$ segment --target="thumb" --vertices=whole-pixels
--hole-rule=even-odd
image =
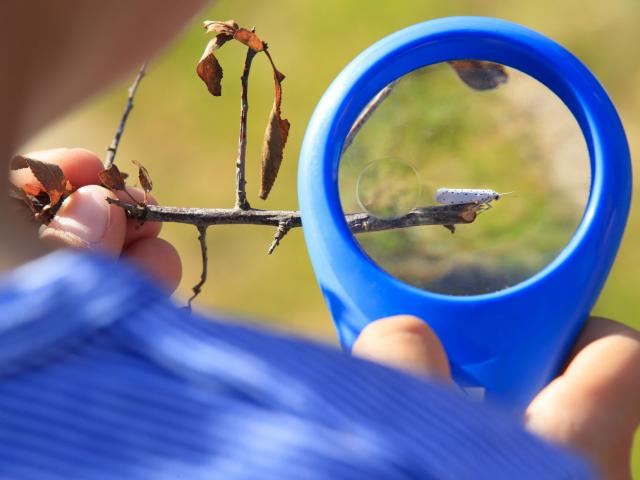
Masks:
[[[401,315],[375,321],[365,327],[354,344],[352,351],[353,355],[361,357],[403,370],[416,375],[451,383],[451,376],[448,359],[441,343],[434,331],[422,320],[416,317],[408,315]]]
[[[63,202],[56,215],[48,225],[42,227],[40,231],[40,238],[50,245],[57,248],[64,248],[68,247],[101,251],[116,256],[120,255],[124,243],[126,227],[126,217],[124,212],[121,208],[107,203],[106,197],[117,198],[114,194],[102,187],[95,185],[88,185],[78,189]]]

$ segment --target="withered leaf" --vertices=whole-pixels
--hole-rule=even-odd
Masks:
[[[261,199],[265,200],[268,196],[275,182],[283,157],[283,152],[287,139],[290,126],[288,120],[282,119],[276,104],[274,103],[265,133],[262,154],[262,168],[261,187],[259,195]]]
[[[111,167],[98,173],[99,178],[101,182],[104,186],[110,190],[115,191],[119,191],[126,190],[125,180],[122,175],[117,166],[114,163]]]
[[[210,93],[214,96],[221,96],[221,82],[223,75],[223,71],[221,66],[214,54],[214,51],[220,48],[225,43],[233,38],[233,34],[219,33],[216,37],[209,41],[197,65],[196,70],[198,75],[206,85]]]
[[[472,60],[457,60],[449,62],[460,78],[464,83],[473,89],[481,91],[494,89],[507,82],[508,78],[507,72],[504,66],[500,64],[486,61]]]
[[[289,134],[290,124],[288,120],[282,118],[281,113],[282,91],[282,87],[281,83],[284,77],[276,68],[270,55],[267,49],[265,50],[273,69],[274,75],[275,91],[274,102],[265,133],[262,152],[262,165],[261,186],[259,195],[261,199],[265,200],[268,196],[275,182],[283,157],[283,151]]]
[[[15,156],[14,156],[10,163],[10,169],[13,170],[17,170],[21,169],[28,168],[28,166],[27,161],[26,163],[27,158],[21,155],[17,155]]]
[[[43,190],[48,194],[50,202],[49,203],[52,207],[58,205],[63,197],[71,193],[73,189],[71,184],[66,178],[62,170],[59,166],[41,161],[23,157],[26,164],[41,185]],[[28,189],[33,188],[33,184],[29,186],[25,185],[23,189],[27,193],[32,194]]]
[[[205,20],[203,23],[205,30],[210,33],[222,33],[228,35],[233,35],[238,28],[238,24],[233,20],[229,20],[225,22],[219,21],[215,21]]]
[[[9,196],[16,200],[22,201],[30,209],[32,213],[36,214],[37,212],[33,202],[34,196],[29,194],[24,190],[12,184],[9,184]]]
[[[23,192],[27,195],[36,196],[40,195],[44,190],[43,189],[40,185],[36,185],[28,183],[27,183],[22,186],[22,188]]]
[[[254,52],[259,52],[264,50],[264,43],[254,32],[244,28],[239,28],[234,34],[234,39],[242,43],[251,48]]]
[[[140,184],[143,189],[145,193],[145,197],[152,190],[153,186],[151,178],[148,171],[140,162],[135,160],[131,161],[138,167],[138,176]]]

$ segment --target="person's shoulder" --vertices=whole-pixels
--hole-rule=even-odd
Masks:
[[[32,264],[6,278],[0,287],[0,314],[13,320],[0,327],[0,410],[8,429],[0,430],[0,444],[9,445],[0,466],[17,473],[31,466],[21,445],[31,445],[38,463],[54,473],[41,478],[99,478],[105,472],[121,472],[120,478],[166,478],[170,474],[206,479],[213,472],[221,478],[426,478],[513,478],[585,478],[581,463],[528,435],[514,420],[468,402],[461,395],[394,370],[349,356],[333,347],[272,332],[251,325],[193,314],[176,305],[164,292],[130,266],[104,258],[72,253],[59,253]],[[153,472],[152,476],[135,476],[142,471]]]

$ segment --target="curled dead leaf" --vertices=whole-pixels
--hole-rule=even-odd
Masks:
[[[262,154],[262,164],[261,187],[259,195],[261,199],[265,200],[268,196],[275,182],[283,157],[283,151],[287,140],[290,124],[287,119],[282,119],[276,104],[274,103],[269,119],[265,133]]]
[[[472,89],[482,91],[494,89],[507,82],[508,78],[507,72],[504,66],[500,64],[492,62],[475,60],[456,60],[449,62],[458,75],[461,80]]]
[[[114,163],[111,167],[98,173],[99,178],[103,186],[107,188],[112,191],[121,191],[126,190],[125,179],[115,164]]]
[[[17,170],[21,169],[28,168],[28,165],[26,161],[27,159],[28,158],[21,155],[17,155],[12,158],[12,159],[10,163],[10,169],[13,170]]]
[[[244,28],[239,28],[234,34],[234,39],[242,43],[250,48],[255,52],[259,52],[264,50],[264,44],[262,40],[252,31]]]
[[[203,22],[203,26],[206,31],[210,33],[220,33],[233,36],[235,32],[239,27],[237,23],[233,20],[229,20],[225,22],[217,21],[206,20]]]
[[[138,176],[140,184],[143,189],[144,193],[144,203],[146,203],[148,194],[150,193],[153,187],[152,181],[150,175],[148,171],[139,161],[134,160],[132,161],[138,168]]]
[[[27,184],[22,185],[22,190],[26,195],[35,196],[33,197],[38,196],[45,192],[41,185],[38,185],[30,183],[25,183]]]
[[[204,51],[202,56],[198,62],[196,69],[198,75],[206,85],[210,93],[214,96],[221,96],[221,82],[223,75],[223,69],[215,56],[214,51],[220,48],[225,43],[233,38],[233,34],[219,33],[216,37],[209,41]]]
[[[23,189],[16,186],[10,183],[9,186],[9,197],[23,202],[30,209],[33,214],[37,214],[38,213],[34,205],[34,196],[28,193]]]
[[[281,113],[282,91],[282,87],[281,83],[284,78],[283,74],[277,70],[268,50],[264,50],[273,68],[275,89],[274,102],[265,133],[262,151],[262,164],[261,185],[259,195],[261,199],[265,200],[268,196],[275,182],[283,157],[283,151],[286,144],[290,128],[290,124],[288,120],[282,118]]]
[[[56,165],[25,157],[23,157],[26,164],[49,197],[49,205],[53,207],[57,206],[66,195],[70,194],[73,190],[71,183],[67,180],[61,168]],[[26,193],[36,195],[34,185],[25,185],[24,189]]]

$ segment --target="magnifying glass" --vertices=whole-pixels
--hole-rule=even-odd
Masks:
[[[557,374],[570,347],[600,293],[619,247],[630,205],[631,170],[628,146],[619,117],[602,87],[585,66],[563,47],[536,32],[506,21],[476,17],[454,17],[420,23],[385,38],[364,51],[342,71],[322,97],[307,129],[300,158],[298,189],[305,237],[315,273],[332,315],[342,346],[349,350],[362,329],[371,321],[394,314],[411,314],[422,318],[437,332],[449,357],[454,378],[463,389],[516,410],[523,410],[535,394]]]

